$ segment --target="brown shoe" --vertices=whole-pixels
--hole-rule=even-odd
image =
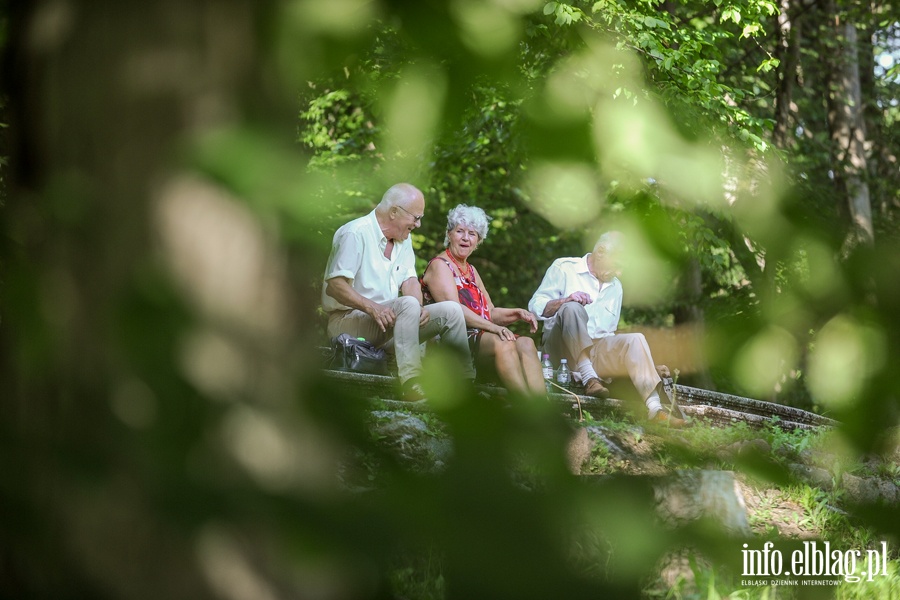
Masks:
[[[686,424],[686,420],[677,417],[670,414],[668,410],[663,408],[658,411],[654,417],[648,420],[654,423],[666,425],[671,428],[679,429],[684,427]]]
[[[586,382],[584,388],[584,395],[600,398],[605,398],[609,397],[609,391],[602,383],[599,378],[593,377]]]

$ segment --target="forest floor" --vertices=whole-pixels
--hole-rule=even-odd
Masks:
[[[588,416],[586,428],[591,438],[591,451],[579,471],[594,475],[647,475],[665,477],[686,468],[733,472],[737,498],[744,507],[751,536],[759,540],[816,541],[830,540],[833,548],[866,550],[880,547],[881,537],[852,517],[852,506],[864,505],[887,507],[900,505],[900,445],[887,452],[859,457],[846,446],[837,432],[825,429],[784,431],[774,422],[763,428],[753,428],[741,423],[726,427],[697,422],[691,427],[677,431],[646,428],[632,422],[611,418],[595,421]],[[660,576],[644,590],[649,597],[676,598],[798,598],[795,588],[771,586],[743,586],[741,579],[725,577],[704,560],[691,560],[688,553],[671,557],[660,569]],[[889,565],[890,574],[870,582],[843,582],[831,590],[839,598],[900,598],[900,567],[894,539],[887,545],[894,549]],[[686,465],[684,456],[692,457]]]
[[[569,449],[569,469],[586,480],[620,476],[634,476],[663,481],[686,472],[727,473],[732,498],[746,539],[793,541],[830,541],[833,548],[866,550],[879,547],[886,536],[865,526],[852,515],[854,506],[896,507],[900,501],[900,445],[883,454],[858,457],[832,429],[784,431],[775,420],[762,429],[740,423],[725,427],[695,420],[691,427],[680,430],[668,429],[617,415],[594,417],[586,412]],[[644,594],[651,598],[801,598],[804,590],[747,582],[728,574],[686,549],[659,564],[658,577],[646,583]],[[398,452],[400,460],[417,469],[434,472],[452,457],[453,444],[434,415],[388,409],[372,411],[373,437]],[[897,555],[897,540],[886,539],[890,551],[889,573],[872,582],[845,582],[821,592],[837,598],[900,598],[900,559]],[[420,582],[414,593],[400,581],[398,597],[439,599],[443,596]]]

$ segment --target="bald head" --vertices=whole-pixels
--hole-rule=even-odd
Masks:
[[[593,249],[593,253],[616,254],[621,253],[624,241],[624,235],[618,231],[609,231],[602,234],[597,241]]]
[[[377,208],[385,211],[396,206],[400,206],[407,208],[409,204],[420,198],[424,204],[424,197],[421,191],[414,186],[408,183],[398,183],[389,188],[383,196]]]
[[[424,215],[424,196],[419,189],[408,183],[397,183],[387,190],[375,210],[380,225],[387,239],[402,241],[408,238],[412,230],[421,225],[421,219]]]

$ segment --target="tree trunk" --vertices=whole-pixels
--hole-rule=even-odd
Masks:
[[[681,303],[673,310],[676,331],[683,330],[695,333],[686,338],[691,341],[691,349],[697,357],[696,364],[696,371],[690,374],[690,380],[698,387],[713,390],[713,382],[708,369],[708,362],[704,356],[703,345],[705,326],[705,312],[701,304],[703,296],[702,285],[702,273],[699,262],[696,258],[692,258],[686,267],[681,280]],[[672,363],[671,368],[679,368],[678,363]]]
[[[885,122],[890,122],[885,113],[889,105],[880,101],[875,70],[875,37],[878,31],[876,22],[890,18],[883,3],[873,2],[868,5],[868,11],[872,16],[860,32],[859,56],[860,66],[861,90],[864,101],[864,119],[871,146],[868,163],[871,185],[871,201],[874,215],[890,219],[890,212],[900,207],[896,194],[898,187],[897,157],[891,143],[891,136],[884,126]]]
[[[833,169],[836,185],[846,200],[851,222],[850,244],[855,245],[859,243],[870,244],[874,242],[874,234],[869,186],[867,181],[866,130],[863,114],[857,27],[838,12],[835,3],[831,0],[828,4],[834,19],[832,29],[838,44],[838,50],[830,57],[833,62],[827,98],[828,116],[833,157]]]
[[[776,48],[775,56],[779,61],[779,78],[775,101],[775,123],[773,137],[773,144],[779,148],[786,148],[792,138],[791,129],[794,122],[792,118],[793,93],[797,70],[799,63],[800,48],[802,37],[800,25],[802,21],[791,17],[793,5],[793,0],[781,0],[780,12],[778,16],[778,42]]]

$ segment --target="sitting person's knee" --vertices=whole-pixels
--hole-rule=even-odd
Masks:
[[[524,354],[529,352],[536,355],[537,352],[535,344],[532,338],[526,336],[522,336],[516,339],[516,347],[520,354]]]
[[[518,352],[516,343],[514,341],[504,340],[497,338],[493,345],[493,353],[501,357],[512,357],[517,356]]]
[[[626,334],[621,334],[626,336],[626,342],[632,345],[646,345],[646,341],[645,337],[643,333],[628,333]]]
[[[465,317],[461,306],[458,302],[450,301],[443,301],[432,304],[430,304],[425,307],[429,312],[431,320],[451,328],[460,327],[465,327]]]
[[[396,304],[395,313],[398,313],[408,311],[419,311],[421,307],[417,299],[412,296],[402,296],[397,299]]]
[[[577,302],[566,302],[557,310],[557,319],[573,318],[582,317],[587,318],[587,313],[585,307],[581,304]]]

